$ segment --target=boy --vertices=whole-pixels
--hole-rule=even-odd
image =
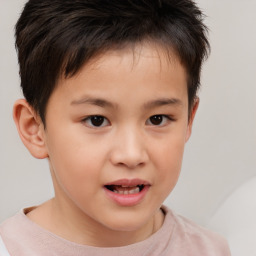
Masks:
[[[14,106],[13,115],[20,136],[24,144],[35,158],[48,158],[55,192],[54,198],[38,206],[25,209],[2,224],[0,230],[2,254],[7,255],[113,255],[205,255],[229,255],[229,250],[222,238],[175,214],[162,203],[175,186],[180,172],[184,147],[191,134],[192,125],[199,101],[196,94],[200,81],[200,69],[209,47],[206,35],[206,28],[202,22],[202,14],[192,0],[131,0],[127,1],[113,0],[30,0],[26,5],[16,26],[16,42],[20,66],[21,84],[25,98],[17,101]]]

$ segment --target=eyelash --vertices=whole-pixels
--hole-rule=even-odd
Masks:
[[[105,117],[100,115],[90,115],[92,116],[88,116],[82,120],[82,123],[85,123],[88,127],[97,128],[105,127],[110,125],[110,124],[109,120]],[[146,121],[146,125],[150,125],[158,127],[166,126],[165,125],[170,122],[171,122],[176,120],[171,116],[160,114],[156,114],[158,115],[153,115],[149,117]],[[160,124],[153,124],[153,119],[153,118],[157,118],[154,121],[158,122],[159,120],[160,122]],[[98,125],[91,123],[93,122],[99,122]],[[163,120],[165,120],[164,124],[162,124]],[[94,117],[94,121],[93,119]]]
[[[109,125],[110,123],[107,118],[103,117],[105,116],[97,115],[92,115],[87,117],[82,120],[82,123],[84,123],[89,127],[95,128],[99,128],[104,127]],[[98,126],[92,123],[92,121],[97,121],[95,122],[99,121],[100,124]],[[94,120],[91,119],[95,118],[94,119]],[[89,124],[87,123],[90,122]],[[103,126],[101,125],[104,124]],[[101,122],[102,120],[102,124]],[[107,121],[107,125],[106,123]],[[96,120],[97,119],[99,120]]]
[[[153,126],[160,127],[165,126],[166,124],[170,122],[175,121],[173,117],[166,115],[160,114],[156,114],[158,115],[154,115],[147,119],[146,123],[147,125],[149,121],[150,122],[152,123],[153,120],[149,120],[153,118],[158,118],[155,121],[159,121],[159,119],[161,122],[161,124],[148,124]],[[164,118],[165,121],[163,125],[162,123]],[[161,118],[161,121],[160,119],[159,118]]]

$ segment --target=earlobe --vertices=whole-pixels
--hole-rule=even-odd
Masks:
[[[23,99],[20,99],[15,102],[13,109],[13,118],[15,122],[19,135],[23,143],[33,156],[37,158],[42,159],[48,157],[47,151],[44,139],[44,127],[41,120],[30,105],[29,105],[27,101]]]
[[[190,113],[188,124],[186,136],[186,143],[189,140],[190,136],[191,136],[193,123],[195,116],[196,113],[199,105],[199,99],[197,96],[194,101],[194,103],[192,107],[192,109]]]

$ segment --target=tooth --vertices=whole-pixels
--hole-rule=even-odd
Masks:
[[[139,193],[140,191],[140,189],[138,187],[134,189],[134,193]]]
[[[135,194],[140,192],[140,188],[138,187],[137,187],[133,189],[121,190],[113,190],[114,193],[127,195],[130,194]]]
[[[130,189],[129,194],[135,194],[136,190],[135,192],[135,189],[131,190]]]
[[[135,189],[129,191],[129,194],[134,194],[139,193],[139,188],[135,188]]]

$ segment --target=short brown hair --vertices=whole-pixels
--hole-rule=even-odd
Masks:
[[[191,107],[200,83],[200,73],[202,62],[209,52],[209,43],[207,39],[207,29],[203,22],[204,15],[192,0],[29,0],[26,5],[16,25],[16,44],[20,68],[21,86],[25,97],[28,102],[39,114],[45,124],[45,115],[46,105],[60,75],[71,78],[89,60],[101,52],[130,44],[134,44],[147,40],[155,41],[168,49],[173,49],[187,71],[188,83],[188,95],[189,107]]]

